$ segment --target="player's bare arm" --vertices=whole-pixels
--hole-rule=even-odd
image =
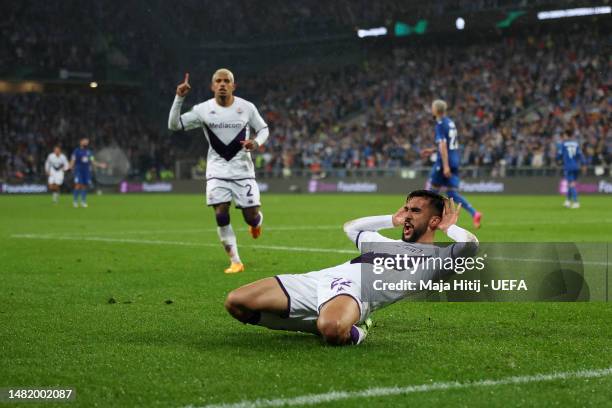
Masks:
[[[249,151],[253,151],[257,149],[259,146],[258,142],[256,140],[252,139],[248,139],[240,142],[245,150]]]
[[[103,162],[99,162],[92,159],[92,165],[95,167],[104,169],[108,168],[108,163]]]
[[[433,147],[428,147],[430,148],[426,148],[422,149],[420,155],[421,159],[425,159],[432,155],[436,149]]]
[[[447,145],[447,144],[446,140],[443,140],[439,142],[439,149],[442,162],[443,166],[443,173],[446,178],[447,176],[447,178],[451,176],[451,170],[449,164]]]

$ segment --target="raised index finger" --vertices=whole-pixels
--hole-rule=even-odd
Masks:
[[[184,83],[188,84],[189,80],[189,73],[187,73],[185,74]]]

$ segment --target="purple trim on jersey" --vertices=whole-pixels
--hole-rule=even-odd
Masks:
[[[230,161],[237,153],[243,149],[243,145],[239,142],[246,140],[246,126],[238,133],[230,143],[226,145],[205,123],[203,128],[205,128],[209,137],[210,145],[219,155],[227,161]]]
[[[179,115],[179,119],[181,126],[182,130],[185,131],[185,129],[184,125],[182,121],[182,119]]]
[[[206,205],[209,206],[209,207],[218,205],[223,204],[227,204],[231,205],[231,201],[223,201],[225,202],[221,202],[208,204]]]
[[[254,177],[235,179],[228,179],[215,177],[211,177],[206,180],[207,181],[215,179],[225,181],[234,182],[246,180],[255,180],[255,178]]]
[[[359,250],[359,240],[360,236],[363,232],[364,231],[360,231],[357,236],[355,240],[355,243],[358,250]]]
[[[260,129],[261,130],[256,131],[256,135],[257,134],[261,131],[269,127],[267,126],[265,126]]]
[[[290,313],[291,299],[291,298],[288,292],[283,284],[281,280],[278,276],[274,276],[283,291],[286,296],[288,301],[287,306],[287,310],[279,317],[284,318],[289,318]]]

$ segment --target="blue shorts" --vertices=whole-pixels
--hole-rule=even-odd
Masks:
[[[77,170],[75,170],[74,176],[74,180],[75,184],[88,185],[90,184],[90,179],[91,179],[89,171]]]
[[[567,182],[572,182],[577,180],[579,174],[579,170],[564,170],[564,178],[565,178]]]
[[[451,176],[447,178],[443,173],[442,166],[437,166],[437,165],[432,168],[430,175],[430,182],[432,186],[443,186],[449,188],[458,188],[460,183],[459,172],[458,168],[451,168]]]

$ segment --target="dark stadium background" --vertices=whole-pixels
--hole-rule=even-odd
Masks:
[[[425,177],[431,163],[418,157],[421,149],[432,144],[432,119],[426,110],[434,97],[447,99],[461,136],[464,178],[544,175],[561,176],[555,159],[555,142],[566,127],[575,130],[586,155],[585,175],[609,175],[612,150],[610,124],[609,15],[538,21],[536,11],[600,5],[597,1],[485,1],[329,1],[249,1],[215,2],[205,1],[59,2],[27,1],[1,3],[3,45],[0,55],[0,179],[9,183],[44,183],[43,162],[55,143],[61,144],[68,155],[82,136],[90,136],[93,148],[119,147],[131,162],[127,181],[188,179],[201,174],[207,144],[199,131],[171,135],[165,123],[176,85],[190,71],[194,90],[187,99],[187,107],[210,97],[210,76],[218,66],[233,69],[238,83],[237,94],[255,103],[271,127],[271,137],[254,158],[261,180],[294,177]],[[373,38],[357,38],[356,29],[387,26],[389,35]],[[397,24],[407,24],[410,34],[399,38],[393,31]],[[119,179],[98,177],[98,181],[115,189]],[[455,29],[459,16],[466,22],[464,30]],[[426,21],[424,33],[415,29],[420,21]]]

